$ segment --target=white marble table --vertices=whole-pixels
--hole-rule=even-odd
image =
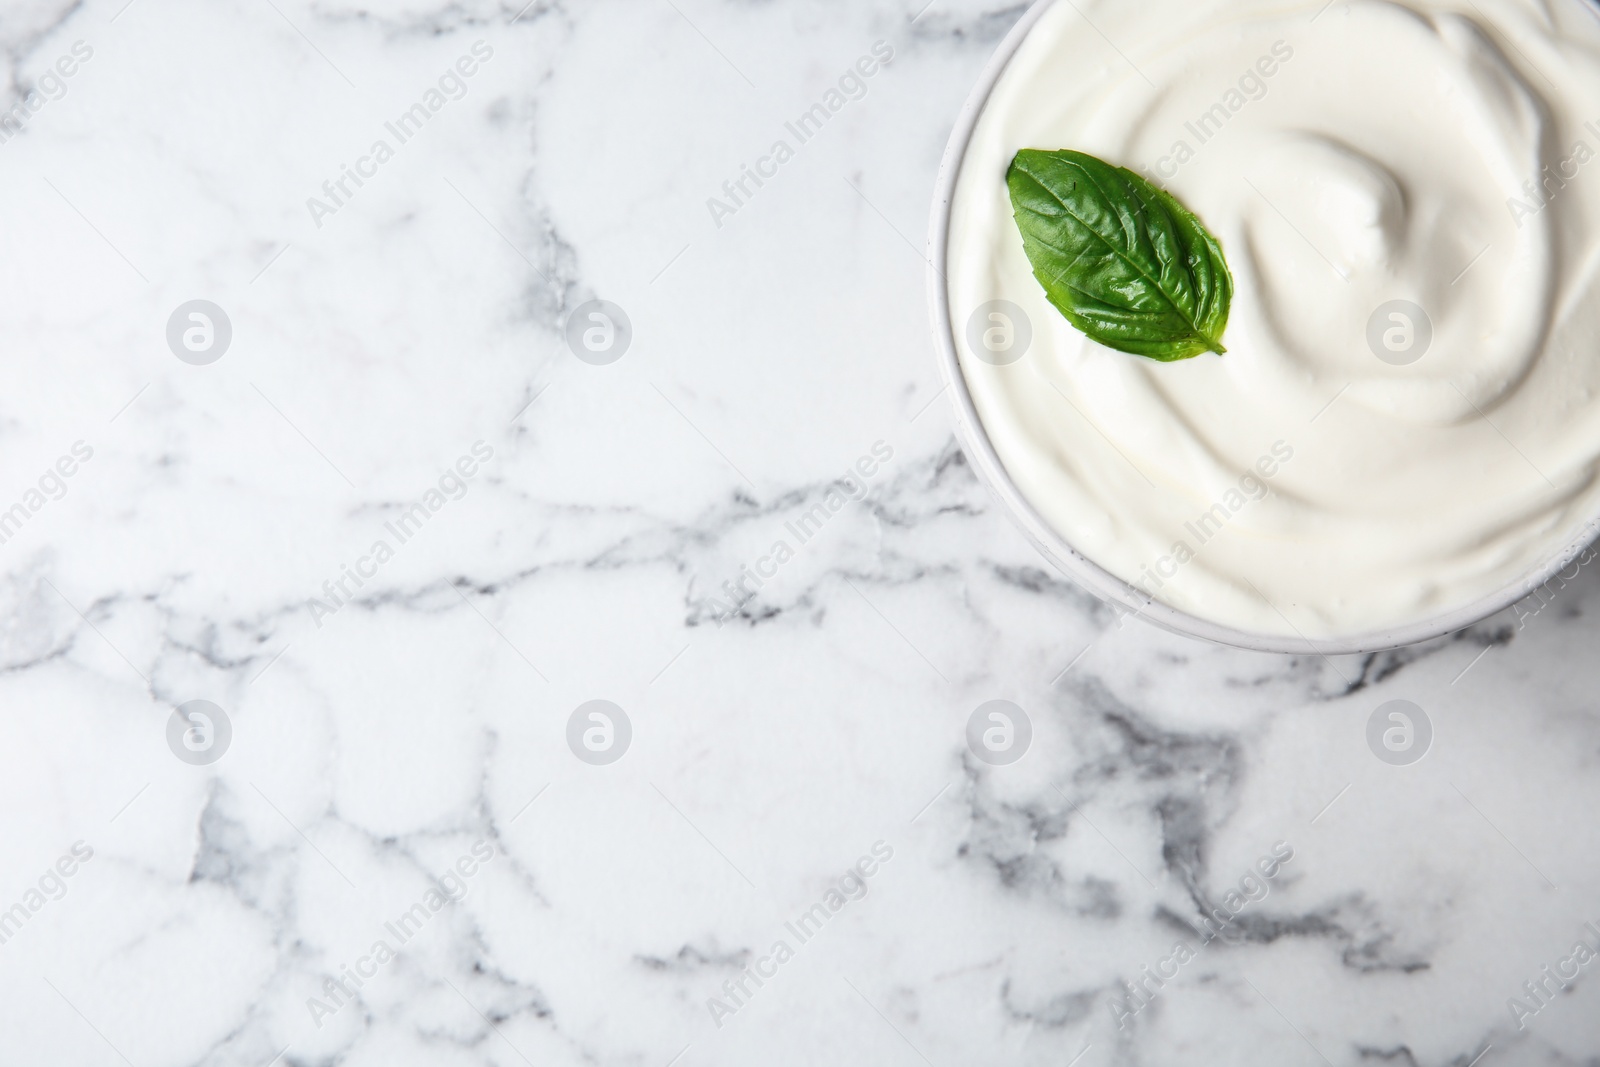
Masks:
[[[917,0],[346,3],[335,0],[8,0],[0,16],[13,118],[0,147],[5,385],[0,404],[0,1063],[150,1067],[438,1065],[1431,1065],[1593,1064],[1600,1047],[1600,964],[1563,963],[1600,922],[1596,581],[1586,572],[1550,602],[1420,649],[1342,661],[1251,656],[1127,624],[1052,574],[975,481],[954,443],[926,337],[922,249],[931,181],[958,104],[1020,6]],[[1368,749],[1368,719],[1393,699],[1423,708],[1434,734],[1425,759],[1396,767]],[[1020,761],[991,765],[967,746],[968,718],[991,699],[1025,708],[1033,737]],[[1530,996],[1546,965],[1578,972],[1563,995]],[[597,299],[626,313],[621,333],[587,317]]]

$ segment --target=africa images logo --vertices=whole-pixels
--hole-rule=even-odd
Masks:
[[[798,949],[813,940],[829,922],[852,902],[860,901],[868,895],[870,879],[894,857],[895,849],[885,841],[880,839],[871,846],[870,855],[862,855],[836,883],[831,884],[820,899],[783,927],[787,935],[774,941],[767,954],[761,956],[742,969],[737,977],[723,981],[722,996],[707,998],[707,1008],[718,1030],[726,1021],[748,1005],[755,994],[780,973],[780,969],[796,957]]]
[[[481,39],[471,46],[470,55],[463,55],[437,79],[437,87],[429,87],[418,102],[413,104],[395,119],[384,124],[384,129],[394,140],[394,146],[384,137],[375,139],[367,153],[357,158],[354,167],[342,163],[339,175],[324,182],[321,191],[324,197],[311,196],[305,205],[316,228],[321,230],[325,218],[339,213],[369,181],[377,177],[382,167],[396,157],[398,148],[416,137],[435,114],[440,113],[450,102],[462,100],[469,92],[468,82],[494,55],[494,49]]]

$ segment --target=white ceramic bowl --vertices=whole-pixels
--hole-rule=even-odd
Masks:
[[[962,372],[956,347],[960,340],[952,325],[945,277],[951,206],[969,140],[996,82],[1034,24],[1056,0],[1037,0],[1004,39],[982,74],[959,115],[940,168],[934,198],[927,251],[929,299],[934,341],[941,374],[955,403],[957,431],[967,457],[981,479],[1046,558],[1069,577],[1098,596],[1172,632],[1256,651],[1317,655],[1359,654],[1404,646],[1447,635],[1507,609],[1566,570],[1593,540],[1600,521],[1591,522],[1553,561],[1500,591],[1440,616],[1386,630],[1343,637],[1313,639],[1242,631],[1177,610],[1149,597],[1079,553],[1033,507],[1008,475],[980,420]]]

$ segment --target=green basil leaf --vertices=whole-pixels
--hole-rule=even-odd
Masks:
[[[1234,283],[1219,244],[1195,216],[1175,198],[1136,173],[1077,151],[1024,149],[1017,154],[1006,176],[1009,192],[1027,256],[1051,303],[1080,331],[1109,348],[1166,362],[1185,359],[1210,351],[1221,355]]]

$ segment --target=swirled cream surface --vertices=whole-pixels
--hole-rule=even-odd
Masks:
[[[947,275],[955,342],[983,426],[1015,484],[1074,549],[1170,607],[1250,633],[1309,638],[1377,633],[1470,606],[1548,566],[1600,511],[1600,17],[1581,0],[1306,0],[1077,0],[1052,6],[1034,26],[988,98],[963,161],[952,209]],[[1221,242],[1237,284],[1223,354],[1164,364],[1106,349],[1077,332],[1047,301],[1025,255],[1003,179],[1020,148],[1075,148],[1142,173],[1180,198]]]

